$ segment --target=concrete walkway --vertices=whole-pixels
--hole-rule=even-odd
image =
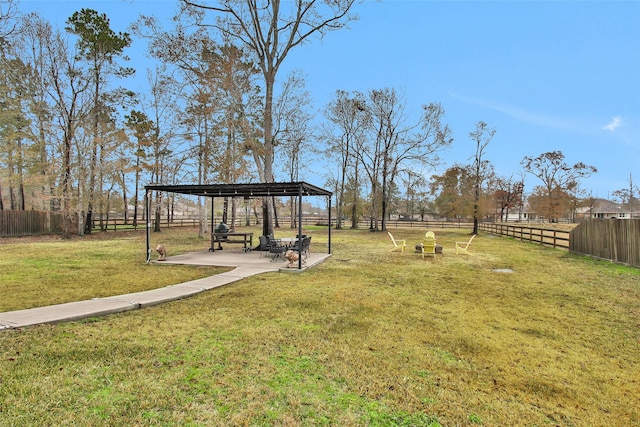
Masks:
[[[174,264],[205,265],[235,267],[233,270],[217,275],[152,290],[116,296],[101,298],[9,312],[0,312],[0,330],[42,324],[52,324],[129,311],[185,298],[258,274],[281,271],[301,272],[296,268],[288,270],[286,261],[272,262],[269,257],[265,257],[259,252],[242,253],[234,251],[217,251],[213,253],[205,251],[169,257],[163,264]],[[320,263],[331,255],[325,254],[310,254],[305,269]]]

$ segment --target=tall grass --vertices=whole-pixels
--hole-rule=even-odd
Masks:
[[[54,326],[40,326],[0,332],[0,425],[209,425],[374,426],[541,425],[580,426],[640,424],[640,274],[635,270],[518,242],[481,235],[472,242],[471,255],[455,256],[453,241],[469,239],[463,232],[434,230],[445,251],[433,261],[414,253],[388,253],[391,244],[386,234],[363,231],[332,232],[333,258],[302,274],[267,273],[190,298],[134,312]],[[422,231],[394,230],[394,237],[407,239],[411,246],[421,240]],[[313,236],[315,245],[325,237],[325,231]]]

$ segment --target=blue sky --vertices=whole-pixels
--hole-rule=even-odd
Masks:
[[[292,69],[302,69],[318,110],[323,108],[338,89],[349,91],[394,88],[403,95],[408,109],[418,114],[421,104],[440,102],[446,111],[446,121],[453,131],[454,143],[443,155],[445,162],[440,169],[428,173],[438,173],[455,162],[467,164],[476,149],[468,135],[481,120],[497,131],[486,151],[486,159],[491,161],[499,175],[520,177],[522,157],[558,150],[563,152],[567,163],[583,162],[598,168],[598,173],[583,182],[582,187],[598,197],[608,197],[613,191],[628,187],[629,174],[640,185],[640,24],[640,1],[490,1],[368,0],[353,9],[360,17],[349,29],[331,33],[293,51],[281,71],[281,79]],[[37,1],[21,0],[21,11],[36,10],[53,23],[61,26],[74,11],[86,6],[108,14],[115,31],[124,31],[140,12],[169,17],[177,2],[168,0]],[[310,172],[303,177],[308,181],[322,186],[324,176]],[[534,176],[526,175],[526,192],[539,184]]]

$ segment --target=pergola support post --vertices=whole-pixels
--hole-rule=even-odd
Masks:
[[[151,259],[150,234],[151,221],[150,218],[150,201],[151,197],[150,196],[151,190],[147,190],[145,193],[145,206],[146,228],[146,264],[150,263]]]
[[[298,211],[297,209],[298,215],[298,255],[299,253],[298,262],[298,269],[302,269],[302,242],[303,244],[302,231],[303,227],[302,226],[302,185],[299,185],[298,190]]]
[[[331,232],[332,228],[331,215],[332,210],[331,212],[332,205],[331,200],[331,196],[327,196],[328,204],[328,254],[331,254]]]

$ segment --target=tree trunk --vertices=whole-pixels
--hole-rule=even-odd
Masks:
[[[270,183],[274,182],[273,171],[273,95],[276,69],[265,70],[264,76],[265,78],[265,99],[264,122],[264,140],[263,159],[264,177],[265,183]],[[274,212],[272,199],[268,197],[263,198],[267,207],[263,209],[263,235],[267,236],[273,234],[274,223],[270,212]]]
[[[71,161],[72,131],[71,126],[67,126],[68,128],[65,133],[64,137],[63,160],[62,200],[63,220],[62,238],[66,239],[70,239],[71,217],[70,192],[71,178]]]
[[[157,205],[155,211],[155,217],[154,232],[161,232],[161,227],[160,223],[161,219],[161,210],[159,205]]]
[[[122,177],[123,186],[122,184],[123,193],[124,214],[124,223],[127,224],[129,223],[128,204],[127,198],[127,194],[125,182],[125,175],[123,172]]]
[[[97,154],[97,149],[96,136],[94,135],[92,151],[90,165],[90,171],[89,190],[87,210],[85,226],[85,234],[91,234],[93,226],[93,214],[95,194],[96,176]]]

